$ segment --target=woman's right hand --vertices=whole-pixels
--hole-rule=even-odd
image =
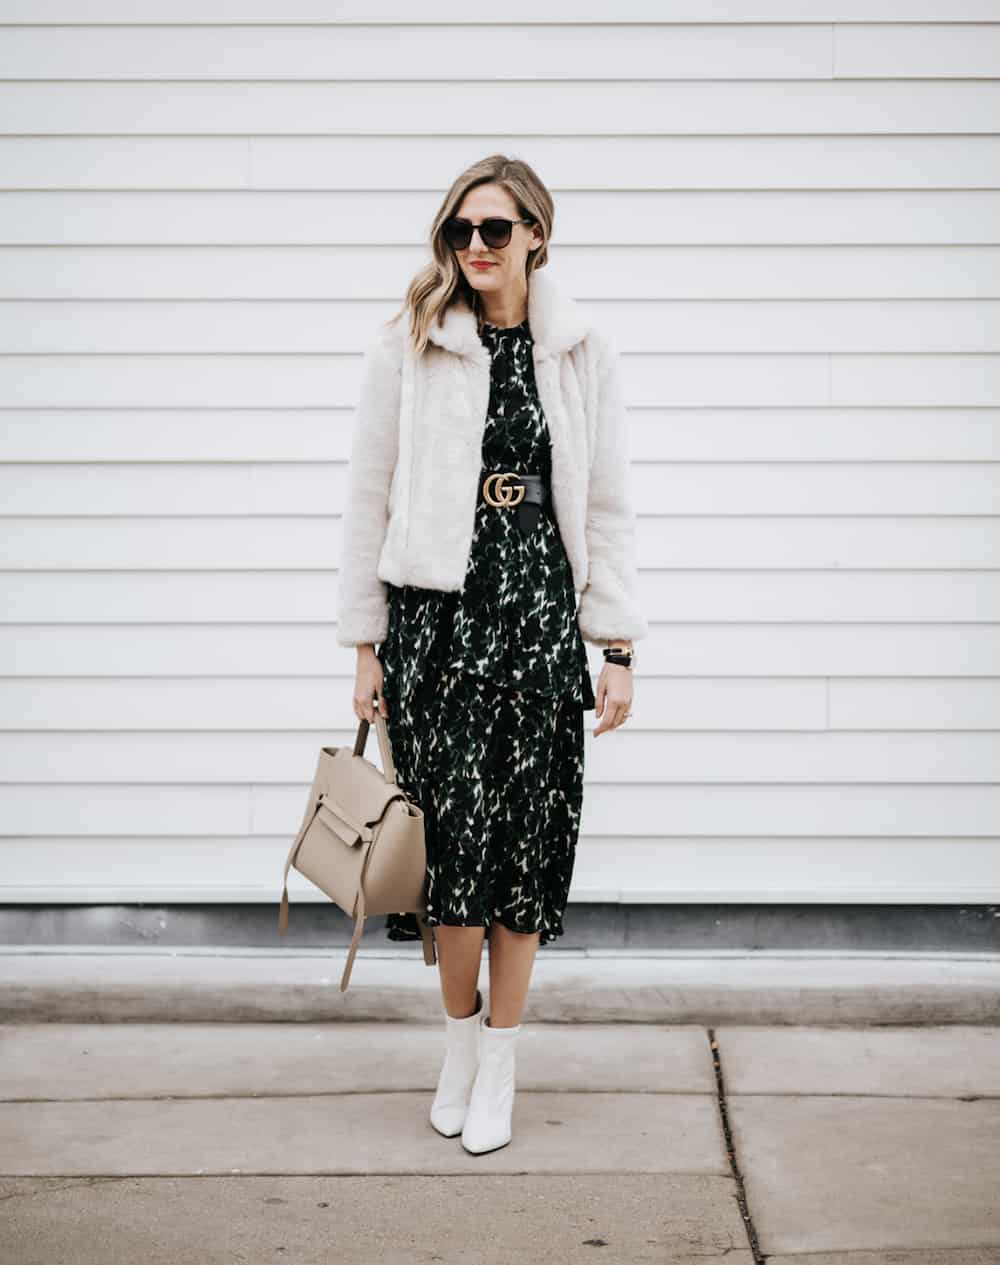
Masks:
[[[373,724],[375,717],[374,700],[377,695],[380,714],[384,717],[388,716],[386,703],[382,694],[383,678],[383,667],[371,644],[364,644],[357,648],[356,678],[354,688],[353,706],[355,714],[359,720],[364,719]]]

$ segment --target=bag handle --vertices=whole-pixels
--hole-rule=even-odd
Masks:
[[[374,713],[376,733],[383,767],[383,772],[386,783],[396,784],[397,780],[385,718],[381,715],[376,704]],[[354,755],[363,756],[367,741],[370,724],[369,720],[363,718],[359,723],[356,739],[353,750]]]

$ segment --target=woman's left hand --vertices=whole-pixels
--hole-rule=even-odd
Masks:
[[[633,695],[632,679],[633,675],[632,669],[619,664],[604,662],[595,692],[596,714],[601,720],[594,730],[595,737],[605,731],[618,728],[630,713]]]

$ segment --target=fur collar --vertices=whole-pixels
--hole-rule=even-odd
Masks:
[[[590,322],[584,310],[543,268],[533,271],[528,278],[528,319],[537,355],[561,354],[583,339],[590,329]],[[478,334],[475,315],[462,295],[455,298],[444,314],[443,323],[431,325],[428,339],[444,348],[462,355],[480,355],[486,352]]]

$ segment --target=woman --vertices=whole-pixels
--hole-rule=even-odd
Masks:
[[[448,192],[431,227],[432,261],[411,281],[403,306],[367,352],[353,439],[339,583],[338,642],[358,649],[353,711],[373,722],[373,699],[386,720],[399,782],[424,811],[427,848],[427,924],[434,926],[445,1015],[446,1049],[430,1114],[432,1126],[477,1154],[509,1143],[514,1092],[514,1054],[536,949],[559,936],[575,859],[583,792],[583,711],[596,710],[595,736],[618,728],[631,713],[631,643],[648,632],[637,598],[632,507],[618,356],[609,340],[545,272],[554,211],[551,195],[528,165],[496,154],[465,170]],[[386,932],[393,941],[420,938],[414,914],[392,914]],[[583,639],[604,647],[605,661],[594,696]],[[484,936],[489,940],[490,1006],[486,1013],[478,984]]]

